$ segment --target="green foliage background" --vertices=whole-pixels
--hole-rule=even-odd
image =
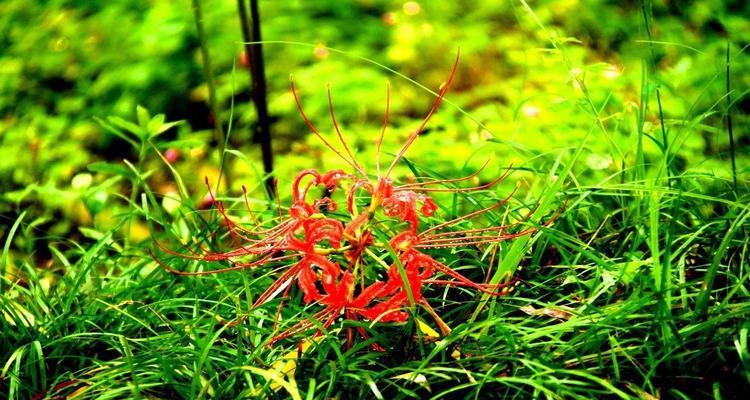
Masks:
[[[301,168],[345,168],[307,129],[288,89],[292,73],[307,114],[323,132],[332,130],[325,91],[330,81],[337,115],[360,160],[370,168],[385,106],[385,81],[391,81],[391,122],[384,147],[391,155],[426,114],[460,47],[461,61],[453,90],[407,157],[426,176],[461,176],[493,160],[479,178],[487,181],[512,162],[516,171],[497,190],[499,194],[520,185],[516,209],[524,209],[546,196],[568,205],[554,232],[541,232],[528,247],[505,244],[499,250],[511,270],[524,266],[526,286],[471,323],[460,316],[474,312],[475,303],[447,312],[458,333],[445,343],[463,343],[473,337],[487,356],[452,363],[444,347],[417,354],[405,365],[390,353],[384,362],[362,347],[343,354],[332,341],[322,344],[298,378],[300,390],[310,397],[394,394],[399,397],[464,396],[486,393],[485,383],[502,396],[545,397],[733,397],[749,387],[747,186],[750,178],[749,87],[750,4],[743,1],[543,1],[344,1],[260,1],[276,167],[282,197],[288,196],[287,183]],[[4,244],[0,360],[0,396],[29,398],[71,378],[88,380],[91,389],[81,397],[221,397],[252,394],[264,379],[236,369],[248,365],[270,365],[283,350],[263,351],[270,315],[258,314],[258,331],[226,337],[214,317],[241,314],[264,277],[219,277],[202,280],[179,280],[157,269],[146,252],[154,232],[193,230],[181,213],[201,206],[204,176],[216,183],[223,157],[211,131],[214,121],[232,122],[224,169],[231,173],[231,184],[219,188],[226,197],[238,196],[244,183],[259,204],[264,201],[259,149],[251,133],[256,120],[249,96],[249,76],[241,63],[241,33],[234,1],[201,0],[208,48],[215,73],[220,116],[211,115],[193,11],[189,1],[146,1],[4,0],[0,6],[0,232]],[[727,114],[733,118],[737,185],[733,184]],[[520,311],[523,306],[577,316],[560,320]],[[170,149],[180,154],[171,171],[158,155]],[[729,50],[731,91],[727,91],[727,45]],[[284,396],[264,383],[267,396]],[[402,164],[396,175],[409,176],[409,166]],[[426,366],[435,357],[443,370]],[[417,373],[433,385],[426,391]],[[644,22],[644,12],[649,18],[652,40]],[[662,128],[670,146],[663,148]],[[126,308],[142,300],[144,307]]]

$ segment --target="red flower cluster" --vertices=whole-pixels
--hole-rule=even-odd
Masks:
[[[432,217],[439,207],[429,193],[438,192],[466,192],[487,189],[503,179],[507,173],[487,184],[465,188],[447,187],[474,178],[482,169],[464,178],[426,181],[396,186],[389,177],[394,167],[417,138],[441,102],[453,79],[459,62],[457,58],[448,80],[443,86],[431,110],[419,126],[409,137],[385,173],[381,173],[379,155],[388,120],[388,108],[376,152],[377,175],[373,181],[356,160],[339,129],[335,116],[329,88],[328,95],[331,115],[343,152],[335,148],[313,125],[304,112],[292,82],[292,91],[300,111],[309,128],[333,151],[353,168],[352,174],[338,169],[321,173],[311,168],[300,172],[292,184],[292,203],[286,216],[281,215],[272,228],[262,228],[254,214],[255,228],[249,229],[237,224],[228,216],[225,206],[210,193],[214,206],[223,217],[233,249],[225,251],[211,251],[202,248],[188,255],[164,249],[171,254],[203,261],[230,261],[233,267],[212,271],[189,273],[175,270],[160,261],[162,266],[178,275],[201,275],[262,266],[283,260],[288,267],[258,298],[253,307],[263,304],[283,291],[285,298],[296,282],[306,304],[316,303],[322,307],[311,319],[301,322],[274,337],[272,341],[284,339],[319,326],[327,328],[340,316],[350,320],[361,320],[403,322],[409,317],[404,307],[420,304],[436,315],[423,296],[424,285],[446,285],[466,287],[492,295],[501,295],[506,284],[494,285],[474,282],[425,253],[429,249],[483,244],[505,240],[530,233],[532,228],[508,234],[509,226],[494,226],[461,230],[449,230],[453,225],[500,207],[509,200],[511,196],[491,206],[420,231],[420,217]],[[314,198],[310,191],[322,187],[324,195]],[[336,211],[345,200],[345,213]],[[385,262],[389,253],[393,257],[390,263]],[[367,336],[360,326],[359,334]]]

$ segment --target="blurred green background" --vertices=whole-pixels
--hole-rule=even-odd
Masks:
[[[331,2],[303,1],[260,1],[268,90],[277,176],[284,196],[288,179],[302,168],[343,167],[309,132],[290,95],[288,76],[293,73],[307,114],[324,132],[332,129],[325,90],[330,81],[338,119],[361,161],[372,169],[373,150],[385,109],[385,81],[391,81],[391,120],[384,149],[391,155],[429,109],[435,95],[406,79],[412,79],[435,91],[447,77],[455,54],[461,49],[460,68],[448,98],[408,156],[422,167],[447,176],[475,168],[492,158],[488,176],[512,162],[520,169],[508,184],[520,181],[529,189],[568,147],[576,146],[589,131],[595,130],[587,140],[583,160],[574,169],[579,184],[585,187],[619,174],[626,177],[635,161],[644,71],[654,70],[643,87],[652,94],[643,130],[645,156],[658,158],[661,133],[652,90],[659,86],[675,173],[693,173],[719,177],[709,184],[730,186],[729,146],[723,120],[726,112],[725,53],[729,45],[739,177],[748,178],[748,96],[750,62],[745,47],[750,41],[750,5],[743,1],[655,1],[650,7],[653,41],[649,43],[640,2],[556,0],[531,2],[537,21],[517,2],[484,1],[419,2],[352,0]],[[168,153],[196,202],[204,196],[203,177],[216,181],[221,156],[211,130],[216,119],[207,104],[208,93],[192,6],[189,1],[119,1],[115,2],[6,0],[0,3],[0,219],[7,226],[24,210],[31,211],[39,236],[80,240],[92,231],[108,231],[127,206],[132,172],[123,161],[137,162],[139,150],[104,127],[135,121],[138,104],[170,121],[185,121],[153,139],[159,150]],[[226,0],[202,1],[207,44],[216,78],[219,120],[231,126],[227,164],[233,186],[222,191],[237,194],[244,183],[255,197],[262,197],[260,152],[251,132],[256,119],[249,92],[249,75],[243,63],[242,37],[235,2]],[[145,166],[157,194],[169,196],[178,190],[171,173],[160,158],[150,153]],[[136,223],[125,235],[140,241],[148,236],[146,225]],[[39,242],[39,264],[46,262],[44,241]],[[565,46],[562,54],[551,42]]]
[[[439,311],[455,331],[418,358],[410,325],[381,331],[387,341],[412,343],[411,353],[397,346],[382,354],[359,347],[341,355],[341,342],[334,334],[297,371],[308,398],[326,398],[339,389],[347,399],[380,388],[403,397],[427,396],[413,372],[429,373],[436,397],[467,384],[465,394],[479,396],[486,379],[490,394],[556,398],[688,398],[741,396],[750,382],[748,254],[750,151],[750,2],[742,0],[576,1],[572,0],[496,1],[301,0],[260,2],[273,147],[281,204],[288,205],[290,180],[302,169],[348,168],[306,127],[288,87],[292,74],[307,117],[335,143],[326,90],[329,82],[338,121],[359,161],[374,175],[375,148],[386,108],[386,82],[390,82],[391,114],[382,153],[384,167],[428,112],[460,49],[460,65],[447,97],[392,176],[397,180],[464,176],[490,162],[471,184],[490,181],[512,164],[514,171],[496,190],[504,195],[519,185],[502,217],[524,214],[538,203],[550,210],[566,204],[559,218],[533,236],[493,245],[490,262],[484,249],[443,249],[445,258],[479,272],[497,262],[524,284],[477,318],[468,319],[475,302],[461,300]],[[220,318],[246,317],[254,296],[264,290],[274,269],[180,279],[162,270],[148,252],[164,238],[207,237],[221,222],[210,209],[204,179],[215,185],[225,173],[217,192],[232,207],[244,210],[242,186],[249,188],[250,205],[268,214],[260,147],[253,133],[257,124],[236,0],[201,0],[203,30],[216,84],[217,114],[213,112],[192,0],[0,0],[0,265],[0,393],[25,398],[78,391],[82,398],[116,398],[151,394],[172,398],[195,398],[216,388],[216,399],[257,393],[249,374],[235,372],[247,365],[269,365],[297,346],[264,348],[275,320],[258,308],[249,317],[257,327],[219,328]],[[498,193],[437,194],[434,198],[454,215],[475,210]],[[217,122],[230,139],[225,153],[214,132]],[[460,347],[473,355],[455,361],[444,353]],[[734,129],[734,158],[728,132],[730,115]],[[290,301],[290,322],[302,316]],[[238,223],[251,223],[243,210]]]

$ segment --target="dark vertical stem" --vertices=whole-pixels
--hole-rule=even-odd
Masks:
[[[727,103],[726,118],[729,140],[730,152],[734,190],[737,191],[737,179],[736,168],[735,151],[733,133],[733,129],[731,113],[731,109],[732,105],[731,96],[730,69],[730,46],[729,41],[727,38],[726,57],[726,93]]]
[[[217,103],[216,94],[216,85],[210,55],[206,41],[206,37],[203,22],[203,15],[200,0],[192,0],[194,16],[200,47],[201,55],[205,77],[207,82],[209,99],[209,107],[214,119],[214,137],[217,143],[221,148],[221,155],[220,159],[223,160],[224,152],[227,145],[222,122]],[[229,171],[224,172],[227,186],[230,185]]]
[[[268,195],[272,198],[275,196],[274,181],[272,176],[273,166],[273,157],[271,144],[270,123],[268,112],[266,96],[266,83],[262,47],[261,43],[260,22],[257,0],[250,0],[250,16],[248,16],[245,0],[238,0],[238,6],[246,52],[248,56],[251,79],[251,93],[258,119],[256,127],[256,137],[261,146],[261,150],[264,170],[266,175],[265,184]]]

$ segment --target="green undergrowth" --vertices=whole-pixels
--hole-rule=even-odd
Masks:
[[[749,387],[748,346],[750,298],[748,291],[748,196],[731,191],[731,183],[700,175],[673,176],[669,187],[664,179],[642,182],[614,177],[593,185],[579,185],[572,168],[580,152],[562,150],[553,169],[531,191],[545,194],[542,199],[517,197],[504,212],[490,216],[502,220],[552,198],[551,208],[565,202],[561,217],[527,240],[519,239],[493,247],[440,251],[437,257],[476,280],[509,267],[518,279],[516,290],[504,297],[483,300],[472,292],[455,289],[426,291],[441,318],[454,330],[448,336],[428,340],[415,324],[364,324],[374,341],[387,349],[377,353],[363,340],[348,348],[340,323],[297,357],[292,386],[274,386],[267,374],[288,352],[297,353],[299,342],[291,340],[271,346],[277,300],[251,311],[250,306],[276,274],[273,267],[200,277],[177,277],[160,268],[146,251],[154,246],[150,239],[140,244],[126,243],[115,229],[83,242],[57,241],[49,246],[56,268],[42,270],[34,266],[31,255],[10,260],[10,242],[33,250],[40,236],[31,217],[23,214],[11,227],[3,252],[2,313],[2,388],[9,398],[29,398],[36,394],[77,393],[76,398],[230,398],[246,396],[321,398],[528,397],[571,398],[732,397]],[[185,207],[170,215],[144,185],[144,194],[130,203],[130,211],[119,216],[125,225],[132,217],[148,221],[154,239],[180,249],[177,239],[183,231],[199,237],[218,231],[220,223],[215,213]],[[314,313],[302,306],[301,295],[295,288],[281,315],[280,330]],[[443,201],[441,213],[499,198],[494,191]],[[170,264],[181,269],[207,269],[219,266],[169,257]],[[419,312],[429,326],[430,316]],[[232,206],[240,213],[244,203]],[[289,374],[276,374],[287,382]]]
[[[748,203],[680,189],[690,177],[682,177],[671,187],[630,183],[570,188],[554,194],[568,201],[562,217],[532,238],[530,250],[520,257],[517,289],[507,296],[492,300],[480,312],[476,294],[455,289],[425,293],[453,332],[434,341],[421,341],[415,324],[365,326],[373,340],[387,349],[381,354],[362,341],[347,350],[340,324],[299,357],[294,374],[297,392],[304,398],[354,397],[397,398],[444,396],[584,398],[603,397],[640,398],[658,395],[687,398],[721,396],[729,398],[747,389],[750,297],[748,291]],[[18,268],[3,281],[2,312],[3,391],[11,398],[28,398],[68,382],[58,393],[78,392],[77,398],[115,398],[149,396],[156,398],[228,398],[259,395],[286,397],[291,393],[272,386],[257,369],[273,370],[275,361],[297,348],[296,340],[267,346],[274,333],[275,301],[251,311],[252,300],[273,280],[274,267],[202,277],[176,277],[158,267],[145,251],[151,244],[125,246],[109,232],[85,244],[60,242],[50,247],[59,268],[42,272],[23,258],[12,263]],[[491,266],[478,248],[440,254],[452,266],[477,279]],[[301,306],[301,294],[294,290],[283,311],[279,330],[313,314]],[[133,214],[146,214],[154,226],[168,229],[174,222],[134,203]],[[9,239],[24,240],[33,222],[19,219]],[[513,243],[499,245],[495,264],[513,250]],[[181,268],[200,268],[199,263],[182,261]],[[200,230],[209,233],[217,226],[207,225]],[[244,318],[236,327],[225,323]]]

